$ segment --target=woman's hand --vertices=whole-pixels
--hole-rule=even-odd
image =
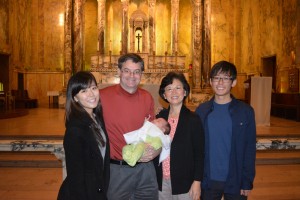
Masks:
[[[146,143],[145,144],[145,150],[142,156],[139,161],[140,162],[148,162],[152,160],[156,157],[161,153],[162,148],[160,148],[157,150],[156,150],[150,145]]]
[[[190,197],[194,200],[198,200],[200,199],[201,191],[201,182],[199,181],[194,181],[192,184],[190,189],[189,192]]]

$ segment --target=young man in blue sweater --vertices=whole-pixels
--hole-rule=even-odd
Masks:
[[[231,88],[237,84],[236,76],[237,72],[235,65],[226,61],[220,61],[213,66],[210,75],[210,84],[214,92],[214,97],[209,101],[202,104],[196,109],[196,113],[201,117],[205,132],[205,158],[204,177],[201,186],[202,188],[201,199],[206,200],[221,200],[222,196],[227,200],[235,200],[246,199],[253,187],[253,183],[255,175],[256,141],[256,130],[254,110],[251,106],[236,99],[231,95]]]

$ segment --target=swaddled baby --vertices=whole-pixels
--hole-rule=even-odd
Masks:
[[[170,152],[170,148],[171,140],[169,135],[170,131],[170,125],[165,119],[161,118],[157,118],[150,122],[146,120],[141,128],[137,130],[124,134],[124,137],[127,144],[123,147],[122,152],[123,160],[127,162],[131,166],[135,166],[136,162],[141,158],[144,152],[145,148],[145,142],[152,146],[156,150],[162,147],[162,153],[161,151],[159,162],[160,162],[167,158]]]

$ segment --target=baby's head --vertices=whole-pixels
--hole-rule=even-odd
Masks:
[[[161,130],[162,130],[162,131],[165,135],[169,135],[171,128],[169,123],[163,118],[159,118],[155,119],[151,122],[154,124]]]

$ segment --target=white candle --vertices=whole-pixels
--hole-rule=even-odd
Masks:
[[[99,51],[99,45],[100,45],[98,40],[97,45],[97,51]]]
[[[110,39],[109,50],[110,51],[112,51],[112,41]]]

